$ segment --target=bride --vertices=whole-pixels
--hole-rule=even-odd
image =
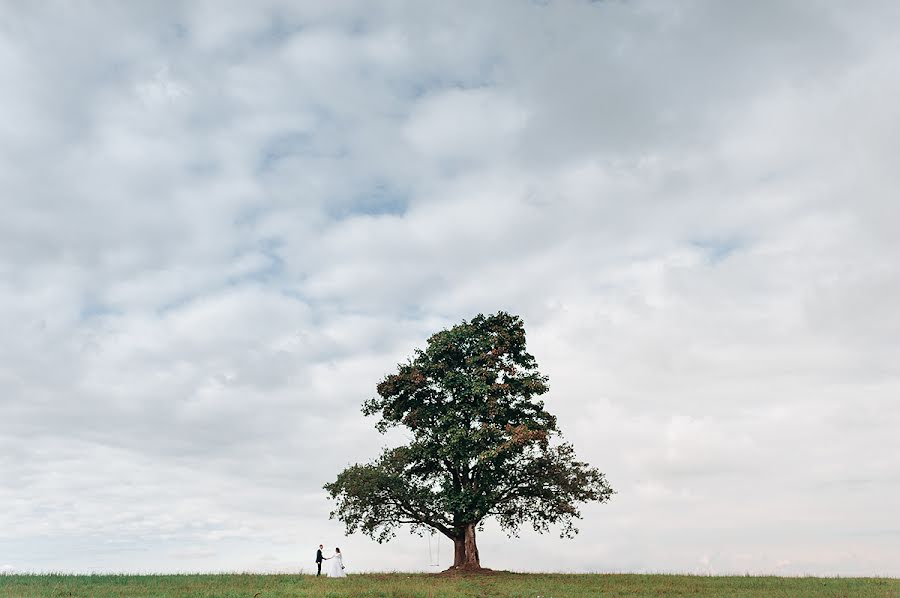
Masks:
[[[328,577],[346,577],[344,570],[340,548],[335,548],[335,554],[331,557],[329,557],[325,560],[333,560],[327,573]]]

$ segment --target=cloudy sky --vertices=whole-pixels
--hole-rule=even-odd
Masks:
[[[549,1],[492,2],[2,2],[0,18],[0,569],[35,571],[310,570],[316,544],[342,547],[351,570],[429,570],[429,541],[403,533],[386,546],[344,534],[321,487],[349,463],[366,460],[395,439],[380,437],[359,410],[378,382],[433,332],[476,314],[506,310],[524,317],[531,351],[552,383],[546,402],[581,457],[605,471],[618,493],[608,505],[587,506],[577,540],[527,533],[509,540],[491,525],[479,538],[484,566],[518,570],[741,572],[900,575],[900,535],[895,502],[900,493],[900,170],[900,7],[896,2]],[[439,565],[449,565],[450,544],[442,543]]]

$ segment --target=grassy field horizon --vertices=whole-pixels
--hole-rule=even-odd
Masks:
[[[594,596],[621,597],[725,597],[748,598],[765,597],[900,598],[900,579],[884,577],[788,577],[740,575],[726,576],[671,574],[588,573],[577,574],[496,572],[485,575],[453,575],[390,572],[354,574],[342,579],[317,578],[309,574],[204,573],[164,574],[112,574],[0,573],[0,598],[76,597],[85,598],[191,597],[210,598],[238,598],[351,597],[411,597],[438,598],[464,596],[518,596],[567,597]]]

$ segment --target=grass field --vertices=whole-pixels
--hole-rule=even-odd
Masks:
[[[526,596],[548,598],[592,596],[615,597],[715,597],[758,598],[857,597],[900,598],[900,579],[866,578],[834,578],[724,577],[669,575],[601,574],[584,575],[499,573],[485,576],[445,576],[394,573],[353,575],[337,580],[304,575],[214,574],[182,575],[0,575],[0,598],[56,597],[105,598],[163,597],[246,598],[328,597],[413,597]]]

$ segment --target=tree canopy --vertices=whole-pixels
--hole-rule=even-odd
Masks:
[[[392,427],[403,426],[412,434],[409,444],[385,450],[370,463],[350,466],[324,487],[337,503],[331,516],[344,522],[348,533],[360,531],[383,543],[394,536],[399,526],[409,525],[414,533],[433,529],[455,541],[454,568],[481,568],[475,533],[487,517],[494,517],[508,534],[515,535],[524,524],[541,533],[558,524],[562,537],[571,537],[578,531],[573,524],[580,516],[579,504],[592,501],[607,502],[614,492],[601,472],[576,458],[573,446],[560,441],[556,418],[547,411],[539,397],[548,391],[548,378],[539,372],[535,358],[527,352],[524,325],[519,317],[501,312],[487,316],[481,315],[430,336],[425,350],[416,349],[413,357],[377,385],[377,396],[363,403],[363,414],[378,417],[376,428],[383,433]]]

